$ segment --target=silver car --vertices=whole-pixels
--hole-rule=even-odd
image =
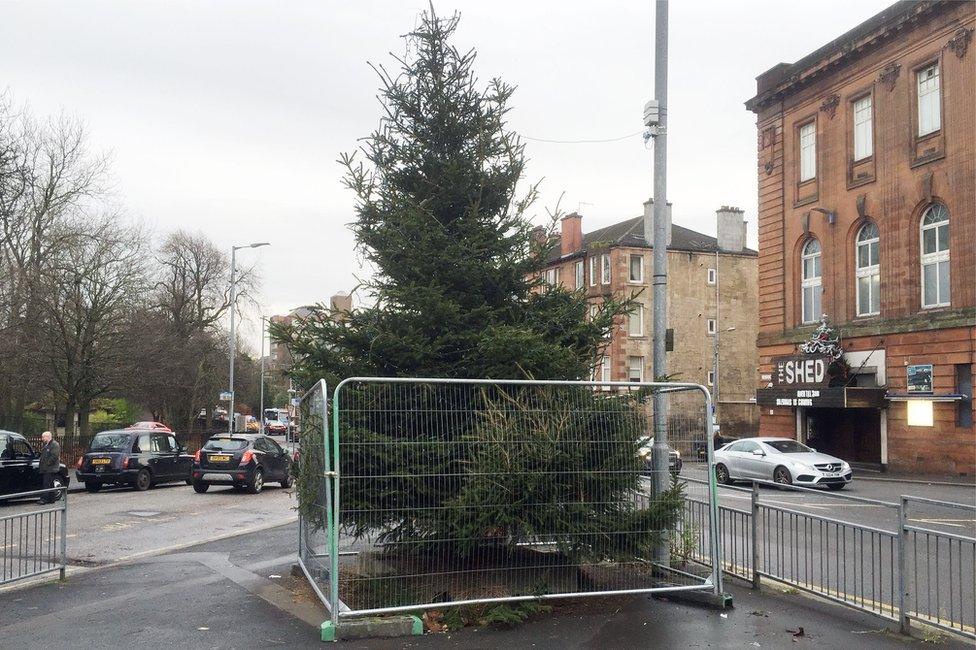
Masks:
[[[852,481],[853,474],[850,465],[841,459],[821,453],[794,440],[785,438],[759,437],[736,440],[725,445],[714,453],[716,478],[719,483],[730,484],[738,480],[760,479],[779,483],[810,487],[824,486],[833,490],[841,490]]]

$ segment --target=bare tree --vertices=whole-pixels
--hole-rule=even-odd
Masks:
[[[26,109],[15,112],[8,98],[0,97],[0,334],[0,349],[6,362],[0,366],[1,409],[19,418],[29,400],[38,398],[46,383],[46,372],[37,362],[42,352],[34,330],[43,317],[41,292],[50,287],[40,279],[52,273],[53,252],[72,247],[83,235],[83,222],[77,219],[77,212],[103,194],[107,159],[88,152],[85,128],[81,122],[64,116],[39,124]]]
[[[66,426],[70,432],[77,411],[82,434],[89,433],[88,418],[93,400],[119,390],[125,386],[128,324],[139,300],[146,293],[145,234],[138,228],[127,224],[114,214],[86,221],[90,230],[71,239],[71,244],[53,252],[40,278],[43,298],[40,331],[48,366],[51,372],[51,388],[64,397]]]

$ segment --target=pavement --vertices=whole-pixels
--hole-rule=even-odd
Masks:
[[[302,580],[289,575],[297,533],[295,523],[77,574],[64,583],[50,582],[0,594],[0,638],[3,646],[23,648],[58,647],[88,648],[121,647],[298,648],[318,645],[318,624],[327,614]],[[474,628],[415,637],[340,642],[347,648],[559,648],[737,648],[830,647],[887,648],[918,645],[918,641],[892,633],[879,619],[803,596],[766,590],[759,594],[732,584],[735,608],[726,612],[650,597],[619,597],[557,602],[552,612],[510,629]],[[968,645],[947,637],[943,648],[962,648]]]

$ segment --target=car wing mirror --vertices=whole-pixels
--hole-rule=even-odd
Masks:
[[[766,456],[765,452],[760,449],[756,449],[751,452],[755,456]]]

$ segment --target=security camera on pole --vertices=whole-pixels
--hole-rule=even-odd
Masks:
[[[229,387],[228,432],[234,434],[235,426],[235,410],[234,371],[236,344],[235,318],[236,306],[236,251],[245,248],[256,248],[271,245],[267,242],[262,242],[232,247],[230,290],[230,338],[229,361]]]

